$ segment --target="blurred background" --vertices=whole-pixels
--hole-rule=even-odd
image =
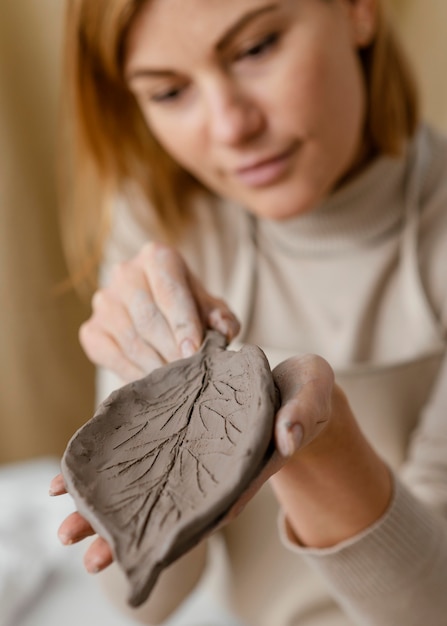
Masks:
[[[59,115],[61,42],[64,2],[60,0],[0,0],[0,340],[0,462],[4,463],[49,454],[60,454],[67,439],[90,415],[93,404],[93,372],[78,346],[77,327],[88,314],[88,306],[71,293],[57,297],[53,288],[67,275],[59,235],[55,171],[58,119]]]
[[[45,613],[41,623],[35,615],[30,621],[13,610],[6,616],[4,598],[12,599],[15,591],[20,590],[20,553],[5,554],[8,539],[5,511],[12,503],[6,499],[14,492],[18,498],[32,500],[30,474],[40,477],[46,496],[47,482],[57,468],[57,462],[73,432],[91,416],[94,405],[94,372],[79,348],[77,333],[79,325],[89,315],[89,302],[82,302],[74,292],[56,296],[53,288],[67,276],[59,234],[56,174],[58,125],[61,90],[61,52],[64,0],[0,0],[0,563],[9,563],[9,571],[0,569],[0,625],[25,624],[52,626],[60,622]],[[425,118],[437,127],[447,131],[447,82],[443,78],[447,57],[447,1],[441,0],[389,0],[396,15],[397,26],[414,65],[421,88]],[[112,623],[111,619],[93,618],[90,611],[85,624]],[[33,586],[30,581],[31,597],[38,598],[42,593],[43,586]],[[63,511],[52,508],[60,522]],[[33,516],[24,516],[29,526],[33,523]],[[48,566],[45,574],[55,570]]]
[[[90,416],[94,400],[93,370],[83,355],[78,344],[77,329],[89,313],[89,304],[80,300],[74,292],[56,297],[54,287],[67,275],[59,235],[56,181],[57,140],[61,86],[61,49],[64,0],[0,0],[0,366],[0,464],[46,455],[61,455],[69,435]],[[447,2],[443,0],[388,0],[397,15],[397,25],[415,68],[422,90],[424,111],[428,120],[439,127],[447,130],[447,81],[440,79],[447,57]]]

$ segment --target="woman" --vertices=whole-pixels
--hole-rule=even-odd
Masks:
[[[444,417],[446,369],[443,365],[447,322],[446,244],[447,230],[445,166],[447,151],[445,141],[419,124],[414,84],[379,0],[152,0],[79,0],[70,2],[68,51],[74,62],[78,162],[84,176],[96,181],[105,208],[105,191],[116,197],[112,233],[103,259],[103,288],[94,295],[92,318],[81,328],[81,341],[90,359],[119,376],[113,381],[103,371],[100,396],[122,381],[135,379],[163,363],[196,351],[208,326],[219,329],[231,339],[259,344],[268,355],[283,400],[275,424],[276,465],[268,468],[269,481],[222,533],[229,562],[232,607],[245,622],[260,625],[441,624],[447,609],[447,423]],[[164,619],[190,592],[203,575],[208,547],[203,543],[170,568],[145,607],[141,619],[151,623]],[[75,513],[63,523],[59,535],[67,543],[94,533],[82,517]],[[110,548],[98,538],[85,554],[88,571],[99,571],[111,562]],[[60,476],[52,485],[53,494],[64,492]],[[105,209],[91,223],[104,223]],[[276,527],[277,509],[281,510],[279,536]]]

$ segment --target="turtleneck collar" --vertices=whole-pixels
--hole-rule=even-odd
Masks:
[[[405,208],[404,200],[408,154],[408,148],[403,157],[395,158],[384,156],[377,158],[356,177],[338,189],[328,197],[317,207],[309,213],[282,221],[257,219],[258,244],[277,247],[286,255],[315,254],[331,254],[366,245],[398,228],[402,221]]]

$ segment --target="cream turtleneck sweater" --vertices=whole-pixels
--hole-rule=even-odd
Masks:
[[[222,532],[228,560],[224,573],[219,565],[219,584],[229,590],[227,600],[237,616],[253,626],[443,626],[447,624],[447,365],[443,365],[447,324],[447,141],[422,127],[402,159],[381,158],[310,213],[284,222],[259,221],[239,208],[226,204],[197,206],[198,220],[180,246],[186,260],[210,291],[227,299],[243,323],[239,341],[256,343],[265,350],[272,366],[291,355],[306,352],[319,353],[330,362],[349,398],[362,429],[395,473],[394,501],[381,520],[351,540],[326,550],[311,550],[294,545],[281,521],[277,531],[277,505],[267,484],[238,519]],[[140,229],[122,206],[117,212],[114,237],[109,248],[104,274],[115,261],[135,255],[149,235]],[[99,397],[106,395],[118,382],[102,371],[99,378]]]

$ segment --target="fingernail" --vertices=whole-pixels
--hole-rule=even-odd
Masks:
[[[196,353],[196,349],[193,343],[190,339],[186,339],[184,340],[183,340],[180,346],[181,353],[184,358],[187,358],[194,355]]]
[[[89,574],[96,574],[103,570],[104,568],[104,563],[100,560],[94,558],[91,561],[85,562],[85,566]]]
[[[290,458],[300,448],[304,435],[302,426],[298,423],[294,423],[286,422],[279,432],[278,439],[278,448],[281,455],[285,458]]]
[[[54,496],[60,495],[65,492],[63,491],[58,487],[56,488],[51,485],[50,484],[48,492],[49,496],[53,497]]]
[[[233,334],[232,331],[232,321],[230,317],[219,309],[214,309],[209,315],[209,322],[212,327],[223,335],[227,337]]]
[[[69,545],[73,543],[73,542],[72,538],[65,534],[58,534],[58,537],[62,544],[67,545]]]

